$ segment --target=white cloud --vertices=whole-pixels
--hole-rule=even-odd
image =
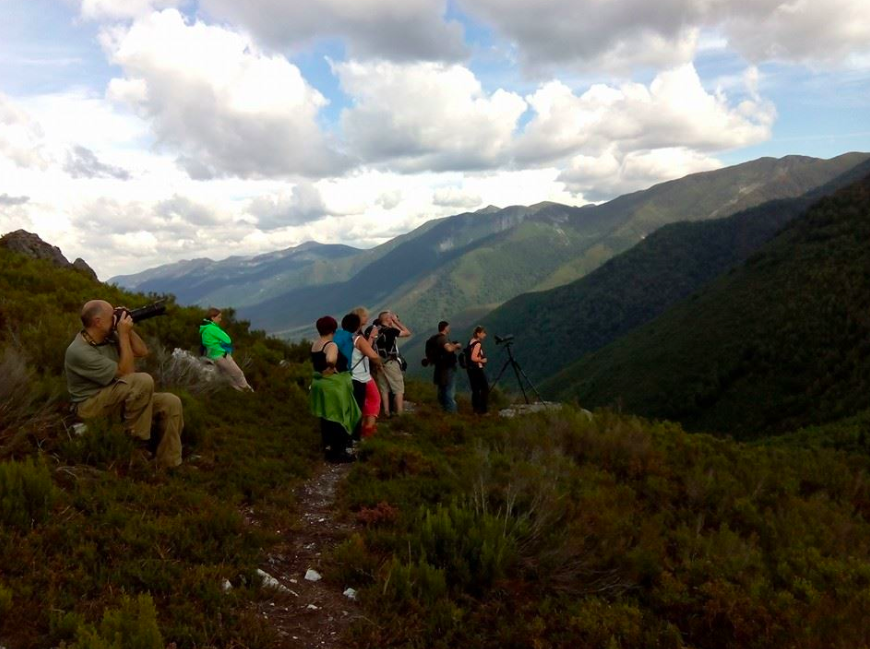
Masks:
[[[114,178],[120,180],[130,180],[130,174],[126,169],[105,163],[99,159],[95,153],[86,147],[77,145],[67,152],[67,158],[63,169],[74,178]]]
[[[0,156],[7,158],[20,167],[34,167],[44,169],[48,164],[44,150],[44,132],[40,124],[26,112],[0,92]]]
[[[156,213],[161,216],[169,222],[176,222],[187,223],[199,226],[208,226],[220,224],[221,220],[216,214],[213,208],[204,204],[196,202],[185,196],[176,194],[172,197],[158,203],[155,208]]]
[[[446,0],[311,0],[304,1],[270,0],[201,0],[201,6],[210,14],[220,19],[243,25],[264,42],[279,50],[304,45],[316,39],[341,37],[346,40],[352,57],[380,57],[396,60],[456,60],[466,55],[462,27],[458,22],[445,20]]]
[[[627,193],[647,188],[661,182],[678,178],[694,173],[722,168],[722,163],[712,157],[681,147],[668,148],[622,153],[615,145],[596,157],[583,155],[573,157],[568,168],[560,173],[559,178],[569,190],[582,195],[585,200],[602,201]]]
[[[258,197],[251,202],[249,209],[250,213],[257,217],[259,228],[267,231],[292,226],[296,226],[316,221],[326,217],[329,211],[317,187],[310,183],[300,183],[292,188],[292,192],[270,196]]]
[[[348,163],[325,138],[317,123],[318,111],[327,103],[324,97],[307,83],[298,69],[281,56],[263,55],[249,39],[233,31],[199,22],[188,24],[178,11],[169,9],[137,20],[129,27],[117,27],[103,32],[102,41],[111,61],[123,68],[127,77],[110,82],[109,98],[129,104],[151,123],[159,145],[178,152],[180,162],[192,177],[201,179],[233,175],[246,178],[286,177],[295,174],[318,176],[340,173]]]
[[[22,205],[26,203],[30,200],[28,196],[13,196],[3,192],[0,196],[0,208],[17,206]]]
[[[375,202],[378,205],[388,211],[393,209],[399,205],[402,201],[402,194],[400,191],[392,190],[390,191],[386,191],[379,195]]]
[[[516,142],[515,157],[520,165],[552,162],[561,158],[575,158],[585,170],[588,160],[597,160],[596,167],[604,160],[613,173],[627,173],[631,167],[623,164],[628,160],[673,159],[675,151],[685,151],[679,158],[692,160],[691,168],[709,166],[705,156],[697,152],[708,153],[753,145],[770,138],[777,110],[757,95],[757,73],[747,72],[747,92],[754,97],[732,105],[724,93],[711,94],[704,89],[693,66],[687,65],[660,73],[649,86],[629,82],[618,86],[595,85],[579,96],[559,81],[550,82],[526,99],[536,113]],[[673,179],[686,165],[680,164],[669,177]],[[647,176],[660,181],[663,176],[652,174]],[[659,149],[668,151],[662,154],[649,154]],[[634,174],[639,179],[645,174]]]
[[[465,191],[456,187],[447,187],[434,190],[433,196],[433,204],[444,207],[470,209],[481,205],[481,197],[476,193]]]
[[[351,150],[370,164],[387,163],[389,167],[406,172],[492,168],[502,162],[519,119],[528,106],[519,95],[501,89],[487,95],[472,72],[463,66],[434,63],[397,64],[386,62],[366,62],[352,61],[333,65],[345,92],[354,98],[354,107],[343,111],[341,119],[344,132]]]
[[[185,0],[81,0],[81,15],[87,19],[121,19],[132,18],[145,15],[156,9],[175,7],[184,4]]]
[[[460,0],[461,6],[491,25],[516,44],[526,65],[535,68],[569,64],[588,69],[605,69],[622,72],[639,65],[666,67],[691,61],[698,47],[700,34],[705,33],[702,47],[714,42],[711,32],[719,32],[737,52],[755,62],[775,59],[806,62],[842,62],[856,51],[870,52],[870,13],[865,0],[700,0],[607,0]]]
[[[778,60],[832,64],[841,63],[857,52],[870,53],[870,7],[865,0],[826,0],[822,2],[807,0],[720,0],[712,6],[712,20],[718,21],[731,46],[752,61]]]

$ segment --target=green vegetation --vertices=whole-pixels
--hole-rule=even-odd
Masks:
[[[494,333],[515,335],[517,358],[531,378],[536,381],[550,377],[588,353],[599,349],[640,325],[650,321],[676,303],[747,257],[808,206],[806,199],[794,199],[790,201],[775,201],[728,218],[698,223],[681,223],[665,226],[629,250],[617,256],[589,275],[569,284],[547,291],[520,295],[487,315],[481,323]]]
[[[482,322],[491,332],[515,334],[517,358],[534,381],[552,376],[590,352],[601,348],[637,327],[650,321],[721,274],[742,262],[776,234],[784,225],[803,212],[815,201],[844,187],[870,172],[870,163],[864,162],[836,179],[800,198],[772,201],[726,218],[696,223],[678,223],[664,226],[629,250],[615,257],[597,270],[577,281],[551,290],[521,295],[509,301],[485,317]]]
[[[591,420],[578,409],[508,421],[407,417],[366,447],[366,461],[353,467],[341,499],[364,528],[335,551],[331,580],[359,588],[366,615],[349,636],[357,647],[548,647],[841,648],[866,646],[870,638],[870,549],[868,455],[816,448],[809,450],[783,444],[751,446],[682,431],[678,426],[599,412]]]
[[[543,385],[543,390],[593,406],[617,403],[628,412],[676,420],[693,429],[724,432],[748,438],[767,432],[785,432],[806,425],[838,420],[866,408],[870,376],[870,248],[870,176],[820,201],[744,264],[656,320],[579,361]]]
[[[870,380],[870,320],[862,315],[870,305],[870,182],[868,178],[815,205],[746,263],[649,325],[591,356],[581,386],[632,388],[632,408],[663,404],[693,423],[754,438],[764,430],[790,431],[781,437],[745,442],[686,432],[679,425],[597,410],[593,418],[575,406],[507,421],[496,417],[440,416],[431,386],[409,385],[418,412],[383,423],[339,489],[339,507],[358,527],[325,563],[327,585],[358,588],[362,615],[344,640],[359,648],[548,647],[739,649],[765,648],[842,649],[870,646],[870,450],[864,389]],[[310,375],[305,348],[273,340],[223,312],[255,394],[242,394],[197,382],[172,357],[173,348],[196,350],[202,310],[171,305],[171,316],[142,323],[141,330],[153,352],[144,368],[185,401],[185,464],[175,471],[159,472],[118,425],[90,423],[84,435],[72,428],[63,407],[62,352],[78,328],[77,309],[93,296],[136,307],[154,298],[96,284],[81,274],[0,251],[0,628],[2,642],[18,649],[156,649],[166,646],[271,648],[283,642],[255,611],[261,592],[256,570],[282,530],[294,529],[295,488],[317,458],[317,426],[307,413],[305,384]],[[481,246],[455,266],[468,282],[481,287],[496,257]],[[547,228],[533,219],[502,234],[518,255]]]
[[[546,202],[527,207],[517,206],[456,215],[425,226],[366,254],[371,255],[349,279],[332,284],[299,286],[294,279],[280,295],[272,287],[252,304],[251,297],[264,288],[261,283],[252,284],[240,313],[259,327],[276,332],[294,334],[325,313],[343,314],[360,303],[376,310],[386,306],[397,311],[414,332],[427,330],[443,318],[456,322],[468,308],[498,304],[521,293],[576,280],[663,226],[678,221],[701,221],[722,218],[775,199],[796,197],[827,183],[868,158],[866,154],[849,154],[829,160],[792,156],[777,160],[770,157],[719,171],[693,175],[599,205],[578,208]],[[422,339],[407,350],[414,368],[422,357]],[[242,275],[229,273],[224,282],[245,286]],[[165,290],[172,291],[184,278],[176,278]]]
[[[116,305],[140,306],[154,297],[130,294],[94,283],[81,274],[0,250],[0,496],[0,639],[14,649],[59,646],[81,649],[156,649],[174,641],[178,647],[270,647],[273,633],[251,610],[251,601],[261,597],[256,571],[276,537],[266,530],[286,529],[292,520],[295,487],[319,456],[317,426],[307,413],[305,348],[288,346],[251,330],[225,310],[240,362],[258,392],[244,395],[229,389],[207,389],[173,366],[170,351],[176,347],[195,351],[199,346],[197,326],[203,315],[199,309],[170,306],[171,316],[142,323],[140,328],[152,352],[144,368],[158,378],[159,387],[179,393],[185,403],[185,464],[171,473],[158,472],[120,426],[91,422],[83,436],[75,435],[66,416],[62,366],[64,349],[79,328],[78,311],[87,298],[104,297]],[[226,578],[235,586],[229,593],[220,586]],[[244,515],[258,520],[259,526],[245,524]]]

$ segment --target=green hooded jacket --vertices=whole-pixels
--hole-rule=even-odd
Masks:
[[[216,359],[233,352],[233,346],[230,336],[218,325],[209,319],[205,319],[199,330],[201,336],[202,344],[206,351],[206,356],[210,359]]]

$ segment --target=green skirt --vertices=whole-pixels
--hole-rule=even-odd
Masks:
[[[339,424],[344,428],[350,436],[361,419],[361,411],[353,395],[352,375],[349,371],[325,376],[315,371],[309,397],[310,410],[313,415]]]

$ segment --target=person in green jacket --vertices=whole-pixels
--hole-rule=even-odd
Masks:
[[[200,333],[205,354],[222,371],[229,377],[232,387],[239,391],[254,391],[248,383],[244,374],[232,357],[233,347],[231,338],[220,326],[222,315],[219,309],[211,307],[207,310],[207,315],[200,327]]]

